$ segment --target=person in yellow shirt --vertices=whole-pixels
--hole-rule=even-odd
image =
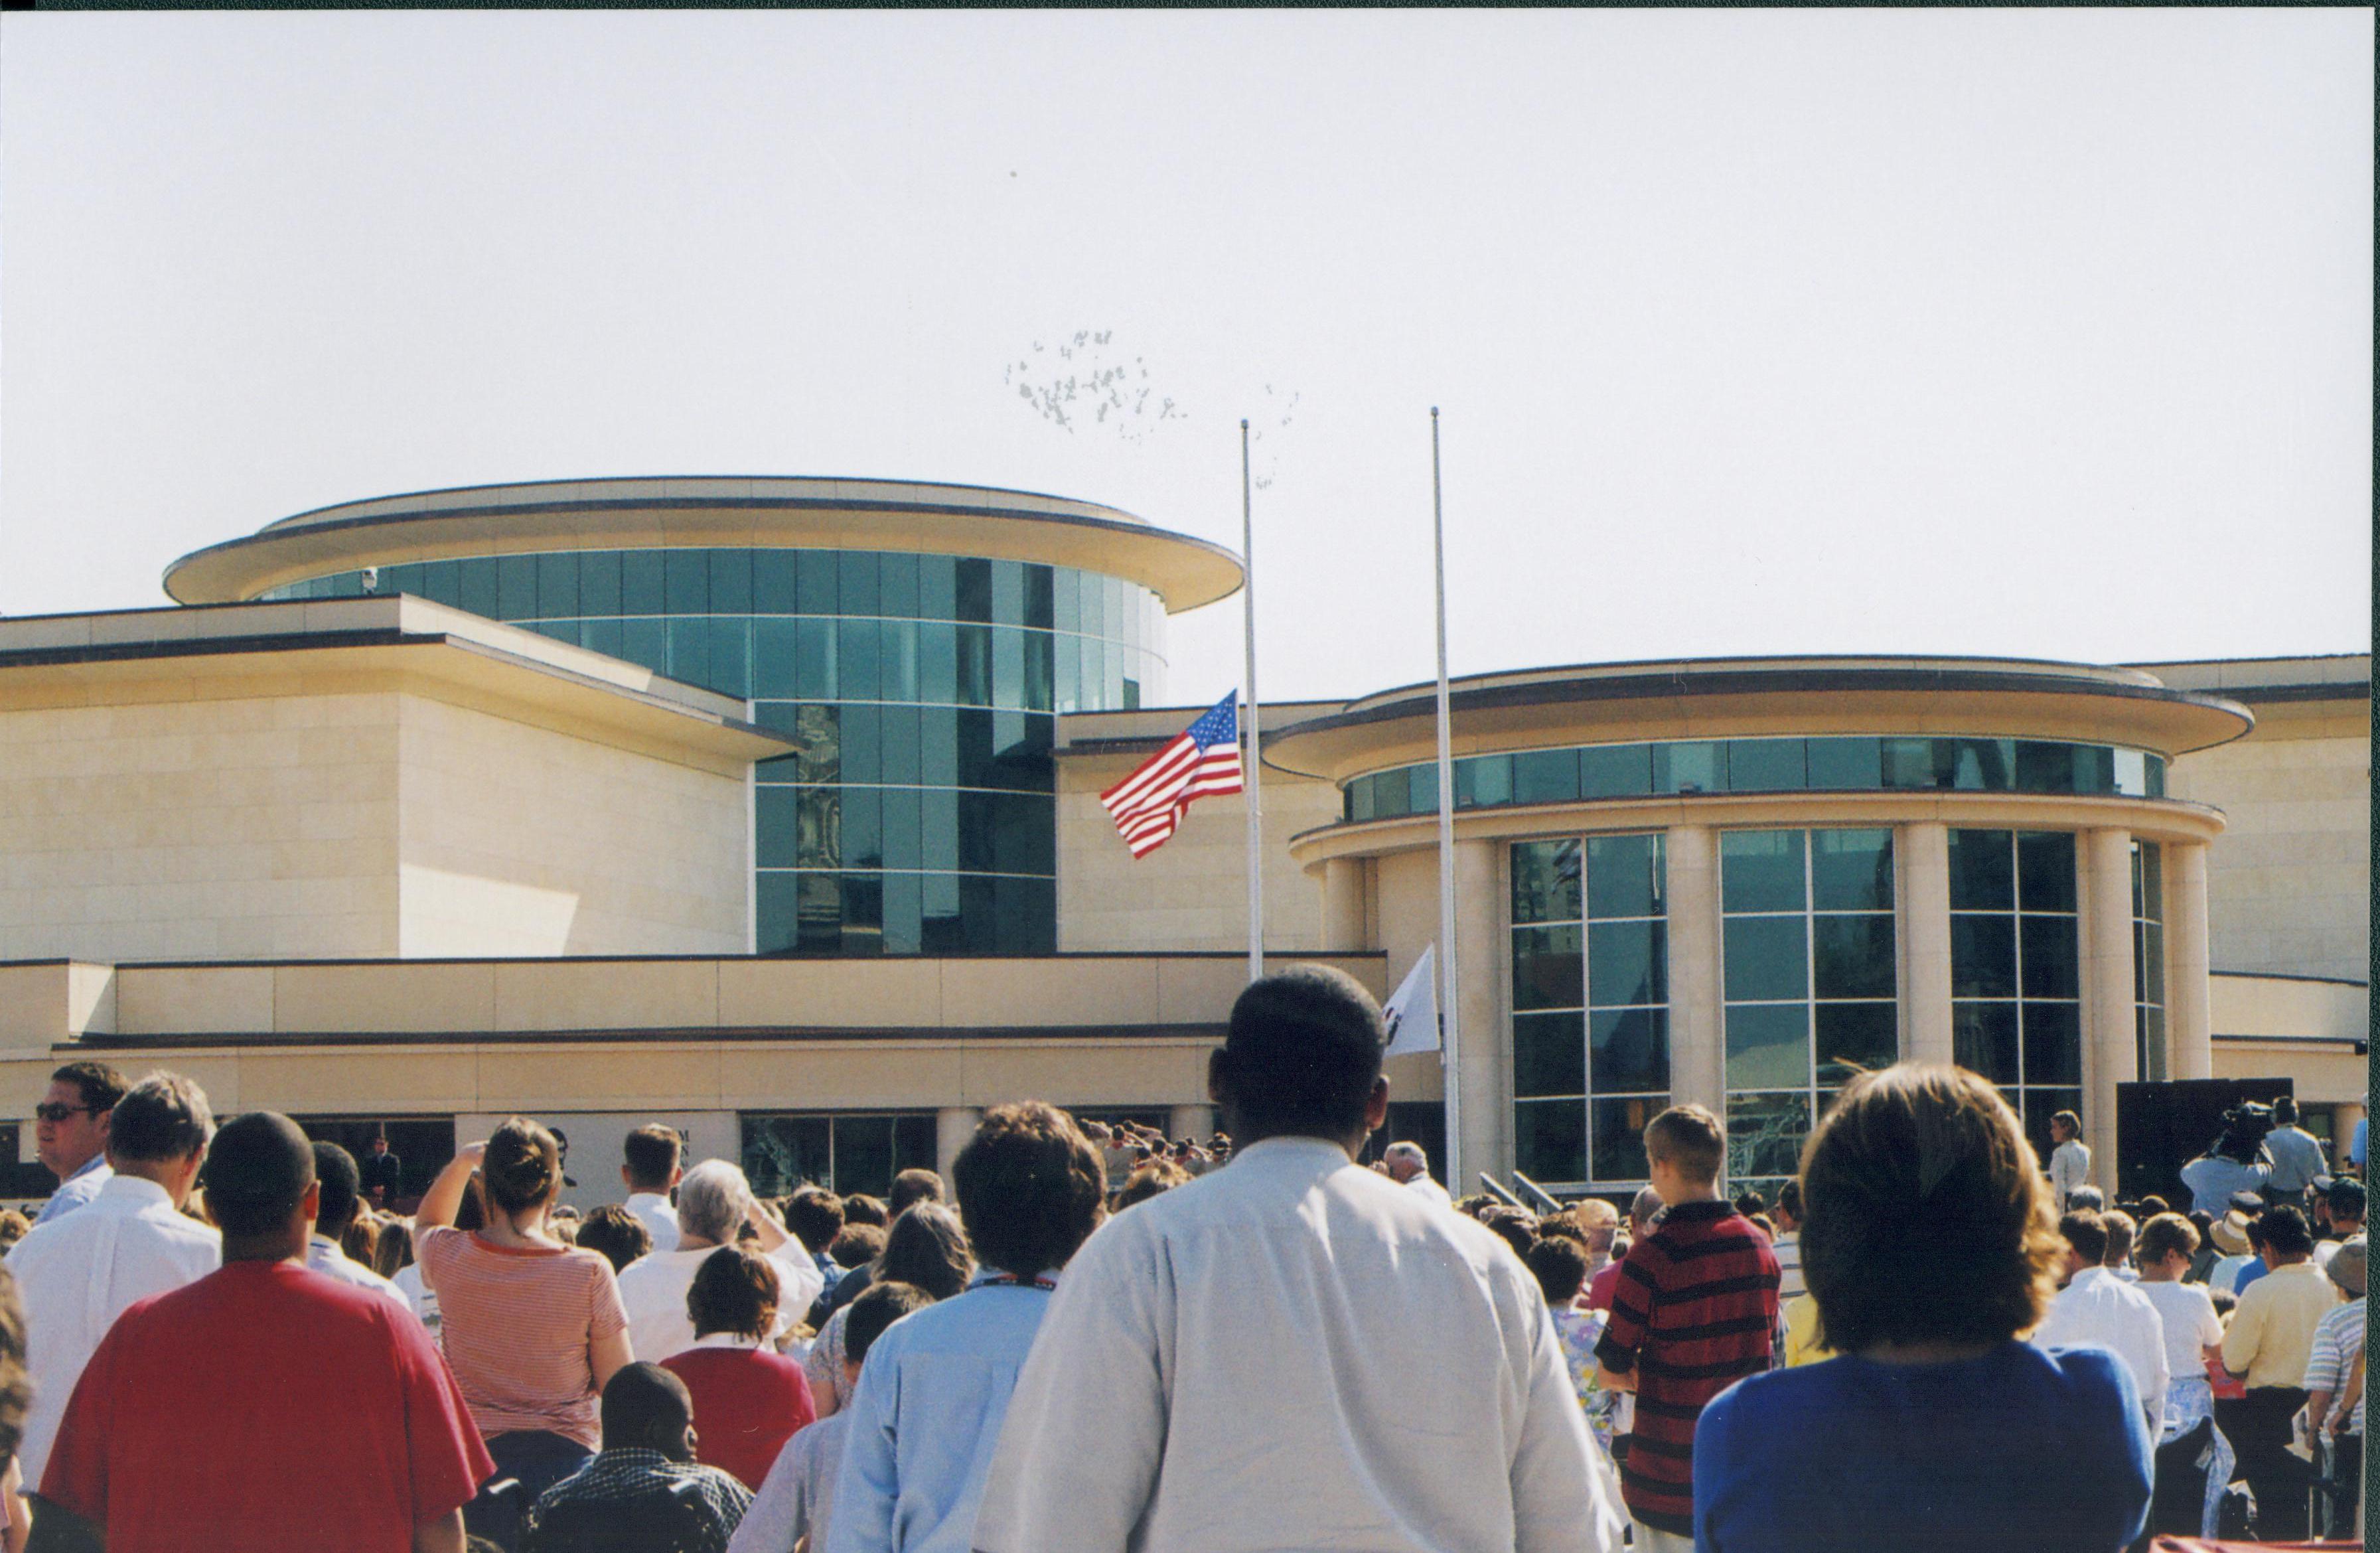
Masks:
[[[2223,1341],[2223,1363],[2228,1374],[2246,1380],[2246,1398],[2229,1405],[2236,1425],[2217,1422],[2231,1441],[2258,1507],[2258,1534],[2266,1541],[2301,1541],[2308,1536],[2308,1467],[2289,1452],[2290,1417],[2308,1401],[2302,1384],[2317,1324],[2338,1302],[2338,1291],[2312,1259],[2313,1242],[2303,1216],[2291,1206],[2268,1208],[2256,1222],[2270,1270],[2241,1293]]]
[[[1835,1357],[1834,1351],[1826,1345],[1821,1329],[1815,1297],[1803,1292],[1786,1303],[1784,1316],[1786,1331],[1783,1364],[1788,1367],[1815,1363]]]

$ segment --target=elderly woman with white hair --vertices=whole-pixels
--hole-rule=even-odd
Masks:
[[[625,1268],[618,1276],[619,1293],[628,1314],[630,1342],[637,1359],[657,1363],[696,1346],[696,1329],[688,1307],[688,1294],[700,1264],[715,1248],[735,1243],[743,1227],[749,1224],[758,1237],[757,1248],[777,1269],[781,1293],[771,1341],[781,1336],[823,1289],[824,1278],[799,1241],[791,1236],[774,1211],[756,1198],[741,1168],[728,1161],[712,1159],[688,1169],[679,1184],[677,1212],[680,1240],[674,1251],[649,1253]]]

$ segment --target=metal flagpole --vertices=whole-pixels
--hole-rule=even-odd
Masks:
[[[1245,782],[1247,831],[1248,947],[1249,979],[1253,982],[1264,975],[1260,757],[1256,644],[1256,605],[1254,586],[1252,503],[1249,455],[1249,421],[1244,418],[1239,425],[1242,432],[1244,529],[1244,604],[1245,651],[1245,691],[1242,713],[1245,737]]]
[[[1439,1006],[1443,1033],[1441,1049],[1446,1126],[1446,1180],[1451,1184],[1463,1183],[1461,1099],[1456,989],[1456,947],[1450,695],[1447,651],[1444,546],[1438,406],[1431,407],[1436,612],[1437,677],[1436,695],[1439,889],[1439,934],[1437,955]]]

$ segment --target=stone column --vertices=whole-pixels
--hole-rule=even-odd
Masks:
[[[2096,829],[2082,833],[2078,857],[2082,974],[2085,1143],[2093,1153],[2093,1183],[2113,1197],[2117,1186],[2117,1085],[2135,1079],[2137,1072],[2130,832],[2120,829]]]
[[[1215,1108],[1210,1104],[1196,1103],[1172,1106],[1169,1112],[1168,1135],[1172,1138],[1188,1137],[1201,1142],[1211,1135],[1215,1128]]]
[[[1666,843],[1670,1018],[1670,1088],[1672,1104],[1698,1103],[1725,1117],[1725,1057],[1723,1033],[1719,858],[1716,832],[1705,826],[1680,826],[1668,830]]]
[[[937,1110],[937,1169],[947,1183],[951,1181],[953,1162],[959,1152],[972,1137],[981,1120],[981,1109],[966,1107],[943,1107]]]
[[[2212,1077],[2210,955],[2207,897],[2207,845],[2203,843],[2168,843],[2164,850],[2164,934],[2167,960],[2166,1023],[2169,1076],[2177,1080]]]
[[[1939,821],[1902,825],[1897,832],[1901,892],[1899,914],[1906,977],[1901,990],[1902,1053],[1912,1060],[1946,1063],[1955,1061],[1952,1033],[1948,827]]]
[[[1366,947],[1366,911],[1365,865],[1359,857],[1329,858],[1324,862],[1322,884],[1322,947],[1326,952],[1359,952]]]
[[[1505,983],[1509,971],[1509,942],[1500,856],[1501,843],[1486,841],[1457,841],[1454,849],[1456,917],[1455,944],[1457,1031],[1456,1071],[1448,1076],[1461,1085],[1459,1160],[1463,1182],[1449,1178],[1449,1188],[1461,1196],[1482,1170],[1503,1177],[1511,1171],[1511,1092]]]

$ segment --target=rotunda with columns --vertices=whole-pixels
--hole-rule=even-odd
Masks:
[[[1905,1057],[1954,1061],[1994,1080],[2046,1147],[2049,1116],[2075,1110],[2095,1153],[2114,1159],[2117,1084],[2211,1074],[2206,856],[2223,814],[2167,793],[2168,763],[2248,733],[2247,708],[2134,670],[2027,661],[1904,658],[1799,658],[1615,664],[1467,678],[1452,686],[1456,1014],[1460,1170],[1520,1172],[1560,1195],[1622,1192],[1645,1182],[1641,1128],[1664,1105],[1697,1101],[1727,1118],[1731,1181],[1760,1186],[1790,1174],[1806,1132],[1851,1074]],[[1341,817],[1295,836],[1291,855],[1321,882],[1324,950],[1382,950],[1394,969],[1437,936],[1439,876],[1433,686],[1388,690],[1267,735],[1268,764],[1339,788]],[[1425,1056],[1391,1067],[1400,1098],[1440,1096],[1439,1064]]]

